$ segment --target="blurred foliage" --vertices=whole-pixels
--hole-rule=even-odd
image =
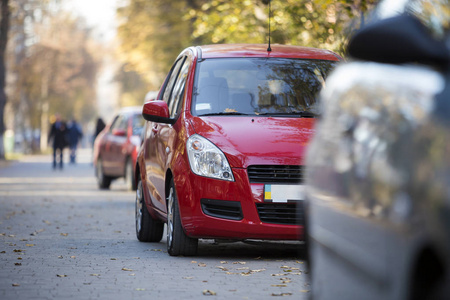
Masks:
[[[11,6],[11,18],[10,41],[8,53],[8,69],[9,75],[8,86],[9,108],[8,122],[15,132],[25,137],[27,132],[39,130],[42,135],[47,135],[49,117],[57,112],[61,114],[64,119],[76,118],[83,123],[90,121],[96,116],[96,105],[94,105],[96,98],[96,76],[99,66],[101,46],[93,41],[90,36],[90,32],[83,21],[74,17],[70,13],[61,11],[58,0],[14,0]]]
[[[268,43],[269,11],[269,0],[129,0],[129,4],[118,11],[122,23],[118,32],[121,42],[121,56],[127,67],[127,71],[133,71],[140,75],[149,85],[149,89],[155,89],[159,87],[174,60],[181,50],[192,45],[222,43]],[[367,12],[375,6],[377,0],[282,0],[272,0],[271,5],[271,42],[329,49],[343,55],[348,36],[363,23]]]

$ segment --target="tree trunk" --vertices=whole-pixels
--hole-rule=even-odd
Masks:
[[[5,159],[5,152],[3,140],[5,131],[4,114],[7,99],[5,91],[6,72],[5,59],[6,47],[8,39],[9,21],[10,12],[9,9],[9,0],[1,0],[1,9],[0,32],[0,140],[1,138],[0,147],[0,159]]]

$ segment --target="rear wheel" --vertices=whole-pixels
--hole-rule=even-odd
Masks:
[[[167,200],[168,205],[167,236],[167,247],[168,253],[172,256],[179,256],[177,255],[189,256],[196,255],[198,247],[198,239],[191,238],[186,235],[182,226],[177,196],[173,180],[171,180],[168,199]]]
[[[134,173],[133,170],[132,159],[130,158],[128,158],[126,163],[125,170],[125,177],[126,183],[128,190],[135,190],[137,189],[137,185],[135,179]]]
[[[97,180],[98,186],[100,189],[109,189],[112,179],[112,177],[106,176],[104,173],[103,167],[103,163],[101,158],[98,158],[95,171]]]
[[[163,234],[164,227],[164,223],[158,220],[153,219],[149,213],[145,204],[143,193],[143,185],[140,179],[137,186],[136,195],[135,209],[136,231],[137,239],[142,242],[160,242],[162,238]]]

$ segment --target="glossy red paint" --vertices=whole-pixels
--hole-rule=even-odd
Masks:
[[[223,151],[225,152],[232,168],[246,168],[250,165],[272,164],[275,165],[297,165],[302,163],[301,159],[310,138],[313,133],[313,128],[315,119],[311,118],[292,118],[258,117],[232,116],[220,116],[216,117],[189,117],[195,132],[210,140]]]
[[[153,100],[144,104],[142,113],[144,117],[144,118],[148,118],[150,116],[154,116],[162,118],[169,118],[169,112],[168,107],[166,102],[159,100]]]
[[[169,183],[173,179],[178,199],[182,226],[187,236],[195,238],[295,240],[303,239],[303,227],[299,225],[278,224],[262,222],[255,205],[264,203],[264,183],[250,183],[247,168],[253,165],[301,165],[307,145],[314,132],[314,118],[255,116],[192,116],[191,111],[191,100],[194,94],[193,87],[196,69],[200,59],[235,57],[272,57],[314,59],[336,61],[340,60],[339,56],[330,51],[293,46],[272,45],[272,52],[267,52],[267,45],[251,45],[213,45],[189,48],[183,51],[178,58],[190,60],[180,112],[173,123],[150,122],[146,127],[145,138],[138,156],[139,174],[142,180],[144,200],[148,211],[154,220],[167,221],[167,198],[169,194]],[[187,139],[194,134],[202,136],[219,148],[224,154],[230,165],[235,181],[222,180],[196,175],[191,170],[186,147]],[[242,219],[234,220],[207,215],[202,208],[201,199],[207,199],[239,203],[242,213]],[[144,105],[143,114],[166,118],[169,114],[162,103],[151,101]],[[170,74],[169,74],[159,93],[159,99],[163,96]]]
[[[224,45],[213,45],[201,46],[202,52],[202,58],[215,58],[238,57],[274,57],[295,58],[312,59],[335,60],[341,60],[342,58],[334,52],[328,50],[296,46],[272,44],[271,47],[272,52],[267,51],[267,45],[261,44],[228,44]]]

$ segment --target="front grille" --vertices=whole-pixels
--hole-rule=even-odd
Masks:
[[[201,199],[201,206],[204,214],[214,217],[233,220],[240,220],[243,218],[241,206],[240,202],[234,201],[215,200],[207,199]]]
[[[248,167],[248,174],[250,183],[285,183],[283,184],[293,183],[297,184],[303,182],[303,166],[297,165],[253,165]]]
[[[258,203],[256,204],[259,216],[261,221],[265,223],[279,224],[290,225],[296,225],[303,224],[304,216],[303,201],[299,201],[294,203]]]

